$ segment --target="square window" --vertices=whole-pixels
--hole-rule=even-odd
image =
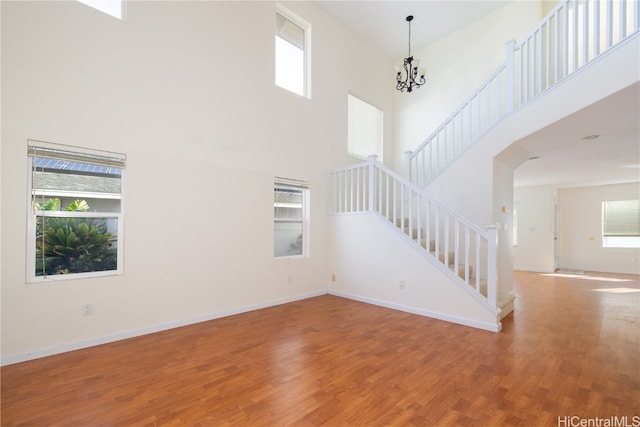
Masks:
[[[612,201],[606,201],[602,203],[602,235],[603,247],[614,248],[640,248],[640,199],[634,200]]]
[[[28,141],[28,150],[30,173],[30,203],[28,227],[28,278],[30,282],[120,274],[123,270],[122,232],[123,216],[123,174],[126,157],[122,154],[105,152],[36,141]]]

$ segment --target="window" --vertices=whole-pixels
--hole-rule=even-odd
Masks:
[[[124,0],[77,0],[84,4],[114,17],[118,19],[123,19],[124,15]]]
[[[380,162],[383,162],[383,112],[375,107],[348,93],[348,153],[353,156],[366,159],[370,155],[377,155]]]
[[[284,179],[276,179],[274,186],[274,257],[281,257],[304,256],[308,256],[308,217],[309,195],[308,185],[304,182]]]
[[[276,14],[275,51],[275,81],[276,85],[302,96],[308,96],[308,85],[307,70],[309,38],[309,25],[305,23],[299,18],[294,19],[292,14],[281,9]]]
[[[122,154],[100,151],[30,140],[28,144],[28,154],[30,161],[30,193],[27,277],[30,282],[120,274],[123,270],[122,230],[123,220],[123,174],[126,156]]]
[[[602,227],[603,247],[632,248],[640,248],[640,200],[628,200],[624,201],[606,201],[602,203]]]

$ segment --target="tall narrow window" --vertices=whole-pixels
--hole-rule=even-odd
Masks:
[[[348,153],[353,156],[360,158],[366,158],[370,155],[377,155],[379,161],[383,161],[383,112],[370,104],[348,93]]]
[[[602,203],[602,229],[603,247],[634,248],[640,248],[640,200],[613,201],[606,201]]]
[[[306,183],[297,181],[282,179],[276,179],[274,186],[274,257],[308,256],[308,251],[304,248],[308,248],[308,219],[309,189]]]
[[[275,81],[276,85],[302,96],[308,96],[307,85],[308,37],[309,33],[307,24],[302,23],[300,19],[293,19],[289,13],[285,16],[284,11],[276,12],[275,45]]]
[[[30,161],[30,193],[28,257],[28,277],[30,282],[119,274],[123,271],[122,229],[123,221],[123,173],[125,165],[125,155],[121,154],[80,148],[38,141],[28,141],[28,154]]]

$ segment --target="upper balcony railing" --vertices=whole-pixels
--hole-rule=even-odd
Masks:
[[[421,188],[427,184],[506,116],[521,107],[635,33],[640,29],[640,0],[564,0],[550,13],[519,44],[514,41],[506,43],[506,59],[490,77],[414,151],[405,153],[405,177]]]

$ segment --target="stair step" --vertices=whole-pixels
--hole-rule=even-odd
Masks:
[[[448,262],[450,270],[455,273],[457,270],[457,274],[463,279],[465,279],[465,265],[461,264],[455,267],[454,263],[455,259],[455,255],[454,251],[448,251],[448,257],[445,262],[445,252],[441,251],[436,258],[442,263]],[[418,241],[418,229],[416,228],[409,229],[409,218],[396,218],[395,224],[398,228],[402,229],[406,235],[410,236],[414,241]],[[435,250],[436,244],[435,240],[429,240],[429,250],[432,256],[436,256]],[[425,238],[420,238],[420,246],[425,249],[427,248],[427,242]],[[469,265],[469,276],[472,276],[473,272],[473,267]],[[390,218],[389,221],[394,222]],[[440,244],[444,247],[443,243]]]

